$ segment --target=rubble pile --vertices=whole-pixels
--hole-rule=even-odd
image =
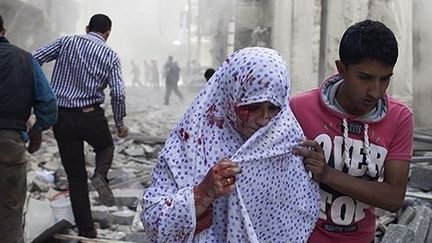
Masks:
[[[403,243],[407,242],[416,243],[432,242],[432,150],[432,129],[416,129],[414,136],[414,157],[411,163],[410,168],[409,180],[405,200],[400,210],[396,213],[391,213],[377,208],[377,220],[376,243]]]
[[[99,237],[110,239],[143,242],[146,237],[142,232],[142,225],[138,222],[132,224],[134,220],[139,221],[137,210],[140,208],[139,201],[146,186],[150,184],[152,171],[155,165],[157,154],[164,144],[156,143],[147,144],[143,143],[138,143],[133,139],[126,139],[117,143],[113,164],[108,176],[109,182],[116,200],[116,205],[112,207],[107,207],[101,204],[98,199],[98,195],[89,182],[90,197],[92,206],[92,214],[97,225]],[[60,197],[67,197],[68,185],[66,175],[62,166],[55,141],[52,132],[43,133],[45,145],[39,151],[33,155],[29,155],[28,172],[28,184],[29,198],[28,203],[34,203],[34,200],[41,201],[48,205],[52,208],[53,203]],[[86,144],[86,160],[89,179],[94,171],[94,154],[90,146]],[[28,223],[27,228],[31,229],[33,224],[38,224],[41,222],[37,221]],[[144,136],[140,139],[146,140]]]
[[[115,197],[116,205],[111,207],[104,206],[98,199],[98,195],[89,181],[90,196],[92,213],[98,232],[98,239],[103,239],[120,242],[148,242],[139,218],[141,207],[139,203],[145,188],[151,184],[152,171],[155,166],[158,153],[162,148],[167,137],[193,98],[193,93],[187,96],[186,101],[176,103],[171,106],[163,106],[163,90],[134,90],[128,90],[128,114],[125,121],[129,129],[129,136],[123,139],[117,138],[110,106],[105,109],[107,118],[110,124],[115,145],[114,160],[108,175],[109,184]],[[61,219],[74,221],[68,196],[68,184],[65,172],[62,166],[56,142],[52,130],[43,133],[43,143],[40,150],[32,155],[28,154],[27,180],[28,184],[28,196],[25,208],[25,234],[26,242],[30,242]],[[85,143],[86,166],[89,179],[92,175],[95,167],[95,155],[91,146]],[[58,238],[69,239],[78,239],[76,229],[71,229]],[[64,197],[69,204],[62,205]],[[186,94],[193,92],[185,90]]]

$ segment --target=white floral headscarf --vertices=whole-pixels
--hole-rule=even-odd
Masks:
[[[232,54],[215,73],[193,102],[166,142],[154,171],[152,184],[143,197],[143,211],[141,218],[148,236],[156,242],[306,242],[318,218],[319,206],[319,194],[317,184],[310,178],[303,165],[302,158],[291,154],[292,146],[297,146],[304,136],[288,105],[289,89],[289,74],[284,60],[275,50],[264,48],[253,47],[240,50]],[[196,221],[193,187],[201,182],[211,167],[225,157],[238,163],[243,172],[237,176],[236,190],[214,201],[211,227],[194,236]],[[235,111],[236,106],[268,101],[281,108],[280,112],[264,127],[256,132],[246,141],[235,128],[237,119]]]

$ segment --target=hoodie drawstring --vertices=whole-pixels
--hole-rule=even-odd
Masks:
[[[377,175],[376,169],[371,161],[370,154],[370,146],[368,134],[368,129],[369,125],[365,123],[364,122],[364,127],[363,146],[364,152],[366,156],[366,163],[368,167],[368,174],[373,177],[376,177]],[[343,139],[344,147],[343,160],[348,169],[349,168],[350,168],[351,161],[349,158],[348,136],[348,123],[346,118],[343,118]]]
[[[345,118],[343,118],[343,129],[344,127],[343,134],[343,141],[344,147],[343,160],[348,169],[349,168],[350,168],[349,150],[348,145],[348,126],[347,119]]]

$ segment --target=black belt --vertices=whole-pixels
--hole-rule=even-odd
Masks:
[[[74,112],[82,112],[86,113],[95,111],[99,109],[101,109],[100,104],[96,104],[92,105],[83,107],[67,108],[69,107],[59,107],[60,112],[61,111]]]

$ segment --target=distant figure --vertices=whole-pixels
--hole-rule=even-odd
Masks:
[[[204,73],[204,78],[205,76],[206,81],[210,81],[209,80],[213,75],[215,72],[216,71],[212,68],[208,68]]]
[[[154,85],[152,86],[158,88],[160,87],[159,80],[159,71],[157,63],[158,62],[154,59],[152,59],[151,62],[151,83]]]
[[[143,61],[144,65],[144,83],[148,83],[147,84],[151,82],[151,64],[147,61],[145,60]]]
[[[250,45],[251,46],[267,47],[269,45],[270,39],[271,30],[270,27],[264,27],[258,26],[254,28],[251,34],[251,39],[252,41]]]
[[[169,98],[171,94],[172,90],[180,99],[181,100],[183,100],[183,96],[179,90],[178,85],[180,69],[176,61],[173,61],[173,57],[169,56],[167,61],[164,66],[166,85],[165,101],[164,103],[165,105],[169,105]]]
[[[139,86],[144,87],[144,86],[140,81],[140,69],[133,60],[132,62],[131,60],[132,73],[133,77],[132,78],[132,87]]]

